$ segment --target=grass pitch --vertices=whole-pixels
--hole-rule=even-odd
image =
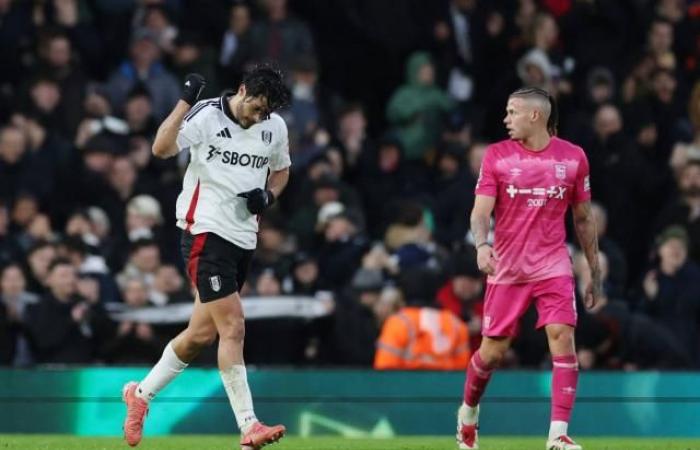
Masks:
[[[264,448],[271,450],[452,450],[458,449],[453,439],[448,437],[427,437],[422,436],[385,439],[348,439],[333,437],[320,437],[308,438],[286,437],[280,443]],[[125,450],[130,448],[121,438],[78,437],[61,435],[23,435],[5,434],[0,436],[0,450]],[[591,438],[583,437],[576,440],[587,450],[700,450],[700,440],[627,438]],[[239,450],[237,436],[208,436],[145,437],[137,450]],[[483,437],[480,441],[480,449],[485,450],[544,450],[544,438],[494,437]]]

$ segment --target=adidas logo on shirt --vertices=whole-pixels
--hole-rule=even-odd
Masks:
[[[232,137],[228,129],[229,128],[225,128],[216,134],[217,137],[221,137],[232,138]]]

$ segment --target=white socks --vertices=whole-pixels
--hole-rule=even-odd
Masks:
[[[244,365],[233,365],[225,370],[220,370],[221,377],[239,428],[244,434],[257,420],[254,411],[251,393],[248,385],[246,369]]]
[[[161,358],[151,370],[147,376],[140,382],[135,395],[147,401],[152,400],[158,392],[162,389],[189,365],[183,362],[178,358],[173,349],[171,343],[168,343],[164,350]]]
[[[469,425],[473,425],[477,424],[478,420],[479,412],[479,406],[471,407],[464,403],[463,403],[459,411],[459,415],[460,421],[464,424]]]
[[[550,441],[555,439],[563,435],[567,435],[568,431],[568,423],[561,421],[552,421],[550,424],[549,435],[548,440]]]

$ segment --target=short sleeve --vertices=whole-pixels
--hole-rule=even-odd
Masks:
[[[204,106],[196,104],[185,117],[180,127],[176,141],[179,152],[191,147],[196,147],[202,143],[202,134],[200,121],[202,116],[206,115],[203,111]]]
[[[589,164],[585,153],[581,150],[576,179],[573,201],[574,204],[591,200],[590,175]]]
[[[286,124],[281,117],[275,117],[279,124],[278,129],[279,137],[271,156],[269,166],[272,171],[277,171],[285,169],[291,165],[291,161],[289,153],[289,147],[288,132]]]
[[[475,195],[483,195],[493,197],[497,197],[498,187],[498,181],[496,175],[494,157],[492,147],[489,147],[486,151],[482,162],[475,190]]]

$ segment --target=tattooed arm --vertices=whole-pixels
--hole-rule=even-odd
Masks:
[[[477,250],[477,263],[480,270],[485,273],[490,275],[495,272],[496,263],[498,262],[498,256],[493,248],[487,241],[490,225],[490,218],[497,198],[483,195],[476,195],[474,206],[470,218],[471,229]]]
[[[585,201],[580,203],[575,204],[573,208],[573,214],[575,229],[580,245],[583,250],[589,265],[591,272],[591,281],[586,290],[586,295],[584,301],[585,306],[590,309],[595,305],[602,295],[602,286],[598,255],[598,242],[596,225],[591,210],[591,201]]]

